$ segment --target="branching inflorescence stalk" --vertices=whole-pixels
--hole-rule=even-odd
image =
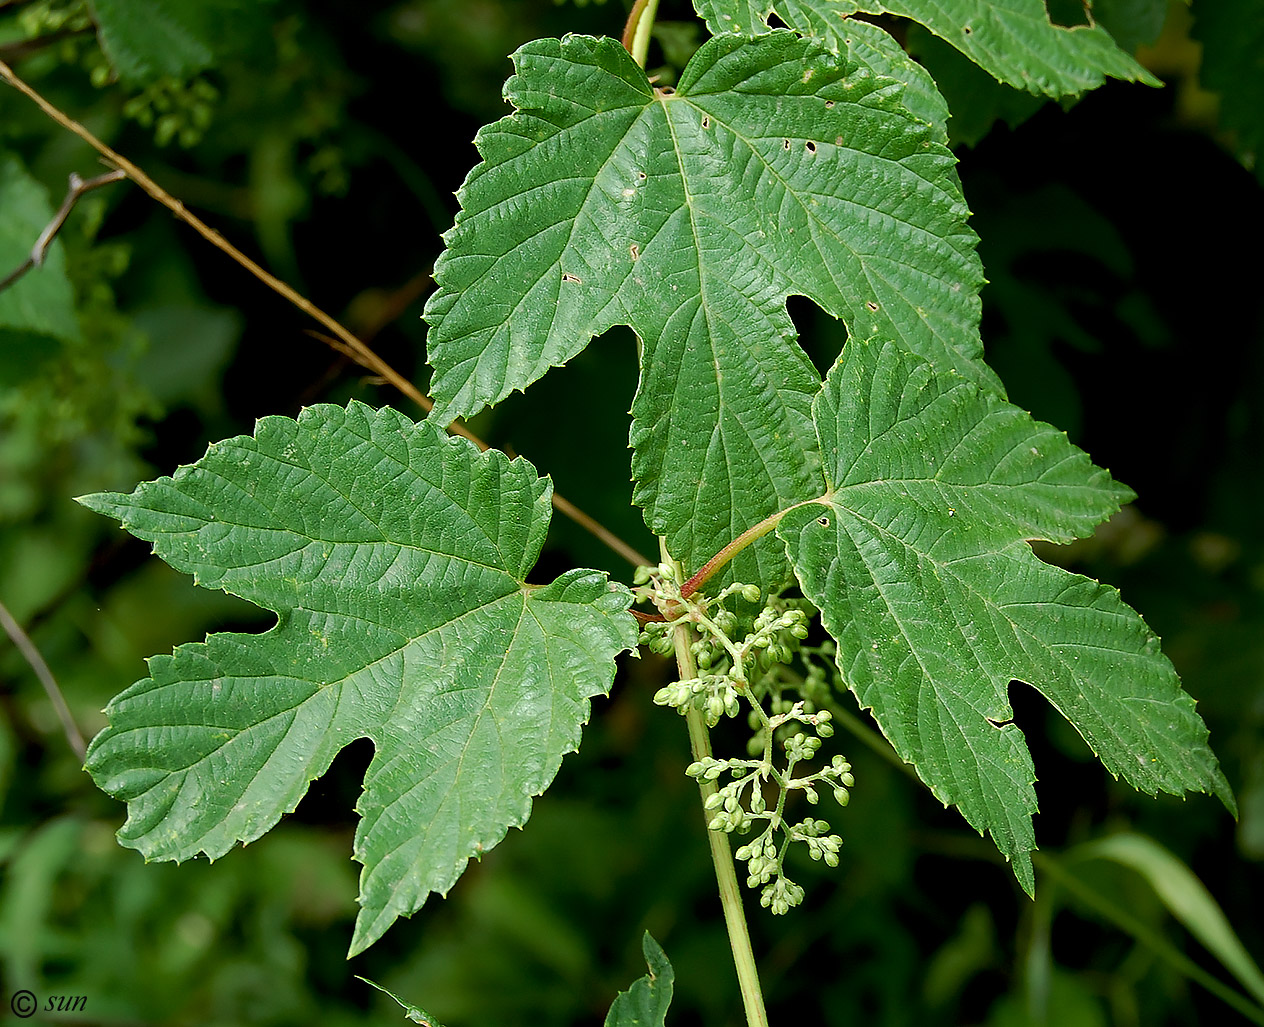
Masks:
[[[748,1027],[768,1027],[768,1020],[746,920],[732,853],[727,834],[707,829],[707,835],[724,916],[746,1015]],[[679,677],[684,680],[696,677],[698,671],[693,652],[696,636],[689,623],[679,623],[672,629],[673,641]],[[692,709],[685,714],[694,762],[713,758],[708,729],[700,710]],[[704,807],[719,790],[713,779],[698,778]],[[660,539],[660,549],[664,563],[674,567],[679,576],[679,565],[672,560],[664,542]]]

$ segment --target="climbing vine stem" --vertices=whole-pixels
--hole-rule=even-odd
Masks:
[[[707,829],[707,834],[724,916],[746,1015],[748,1027],[768,1027],[768,1021],[728,836],[725,832]],[[698,671],[693,654],[694,632],[689,623],[678,623],[673,630],[673,640],[679,680],[696,678]],[[712,754],[709,733],[701,710],[692,707],[685,715],[694,762],[709,759]],[[704,811],[708,811],[707,802],[718,790],[715,780],[698,777]],[[674,569],[678,580],[684,573],[671,557],[664,542],[660,539],[661,559]],[[709,821],[712,814],[705,812],[704,816]]]

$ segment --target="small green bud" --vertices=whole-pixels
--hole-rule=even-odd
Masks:
[[[742,587],[741,592],[742,597],[747,601],[752,603],[757,602],[760,598],[760,590],[758,586],[754,584],[747,584]]]
[[[654,569],[647,565],[641,565],[635,569],[633,577],[633,584],[639,586],[649,582]]]

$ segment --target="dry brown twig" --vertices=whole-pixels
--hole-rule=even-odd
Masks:
[[[185,207],[183,203],[166,191],[137,166],[119,154],[47,100],[14,73],[6,63],[0,60],[0,78],[34,102],[47,116],[94,148],[116,171],[111,173],[130,178],[149,196],[164,206],[255,277],[321,325],[342,345],[338,348],[358,363],[391,385],[428,413],[434,404],[418,389],[339,322],[251,259]],[[648,564],[648,559],[555,491],[552,496],[553,507],[600,540],[613,551],[636,566]],[[467,438],[485,450],[489,447],[457,422],[448,429]]]
[[[86,743],[73,718],[63,695],[50,669],[37,648],[4,604],[0,601],[0,625],[41,682],[60,721],[69,745],[82,762],[86,753]]]
[[[0,282],[0,292],[4,291],[32,269],[42,266],[50,246],[80,198],[90,191],[127,178],[124,171],[116,169],[86,180],[74,172],[69,177],[69,190],[61,206],[37,239],[26,260]]]

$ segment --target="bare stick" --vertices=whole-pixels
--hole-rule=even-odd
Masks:
[[[70,213],[80,198],[90,191],[126,178],[126,174],[121,170],[113,170],[86,181],[74,172],[69,177],[69,190],[59,209],[40,235],[26,260],[0,282],[0,292],[5,290],[33,268],[42,266],[52,242],[65,223]]]
[[[83,140],[148,194],[270,288],[319,323],[345,347],[345,351],[358,363],[379,376],[429,413],[434,404],[411,383],[340,323],[243,253],[186,208],[184,204],[162,188],[138,167],[99,140],[83,126],[66,115],[18,77],[7,64],[0,60],[0,77],[31,100],[54,121]],[[638,567],[649,562],[632,547],[595,522],[555,492],[552,500],[554,508],[594,534],[620,556]],[[455,432],[477,442],[484,449],[489,448],[461,427],[449,427]]]
[[[69,745],[82,763],[86,753],[86,743],[75,723],[63,696],[49,668],[36,647],[2,602],[0,602],[0,625],[37,676],[44,688],[60,720]]]

